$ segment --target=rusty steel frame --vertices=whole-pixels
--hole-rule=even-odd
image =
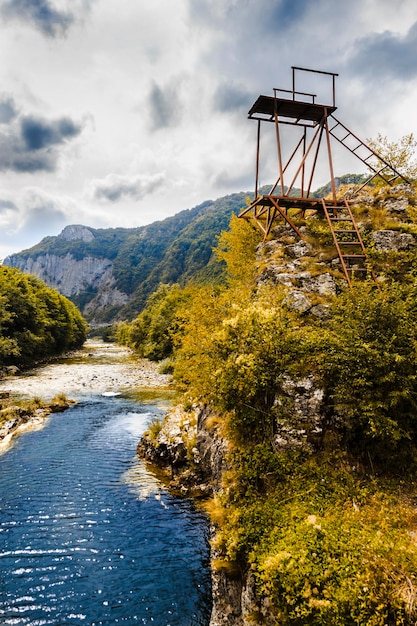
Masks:
[[[389,163],[361,140],[332,114],[336,111],[335,85],[336,73],[327,72],[292,66],[292,90],[273,88],[274,97],[260,95],[249,111],[248,117],[257,121],[256,168],[254,201],[240,212],[239,217],[254,220],[266,240],[276,220],[283,220],[302,240],[302,233],[292,218],[300,214],[305,217],[307,213],[318,213],[327,219],[334,245],[347,283],[351,287],[353,274],[369,275],[380,289],[376,276],[369,266],[367,253],[348,201],[343,198],[338,201],[334,171],[331,139],[336,140],[366,165],[373,174],[356,190],[358,191],[378,176],[390,185],[398,180],[410,182]],[[261,125],[265,121],[274,123],[277,148],[278,177],[267,194],[259,194]],[[298,71],[310,72],[330,76],[332,81],[332,98],[330,104],[317,104],[317,94],[296,91],[296,75]],[[313,198],[310,194],[323,142],[326,147],[331,189],[331,199]],[[283,157],[281,130],[283,124],[301,129],[301,136],[286,161]],[[288,187],[284,185],[284,176],[292,163],[295,168],[295,173]],[[301,177],[300,197],[290,196],[300,176]],[[348,224],[340,229],[336,228],[332,222]],[[302,151],[298,167],[293,162]],[[281,194],[277,195],[279,185]],[[337,134],[341,129],[342,135]]]
[[[295,83],[296,72],[299,71],[305,72],[318,73],[323,75],[327,75],[332,77],[332,106],[335,107],[335,103],[336,99],[335,94],[335,80],[339,73],[329,72],[323,71],[300,67],[296,66],[292,66],[292,81],[293,93],[297,93],[295,89],[296,84]],[[302,94],[305,95],[313,95],[311,94]],[[297,92],[300,93],[302,92]]]
[[[284,219],[300,238],[302,233],[290,217],[300,213],[304,216],[307,211],[324,212],[322,200],[310,196],[313,181],[323,143],[326,147],[332,198],[331,203],[333,212],[344,205],[344,200],[337,201],[331,138],[335,139],[365,164],[374,173],[363,185],[378,176],[390,185],[399,178],[405,182],[409,182],[385,160],[363,142],[333,115],[336,108],[335,81],[337,73],[292,66],[292,90],[274,88],[272,96],[260,96],[249,111],[248,118],[257,120],[256,166],[254,201],[240,213],[239,218],[254,219],[266,239],[275,221]],[[277,148],[278,176],[269,193],[260,195],[259,190],[260,166],[261,122],[274,123]],[[296,80],[297,72],[308,72],[330,76],[332,81],[331,100],[330,104],[319,104],[315,101],[318,95],[297,90]],[[287,160],[283,158],[281,128],[283,124],[301,129],[301,137],[295,143],[295,147]],[[284,183],[284,176],[300,151],[302,156],[288,187]],[[295,197],[290,195],[301,176],[300,197]],[[371,157],[377,157],[383,166],[378,169],[368,162]],[[347,142],[347,138],[356,140],[357,145],[352,149]],[[339,137],[336,131],[339,127],[343,129],[344,137]],[[362,158],[358,152],[359,148],[366,152],[366,157]],[[311,132],[312,136],[308,139],[307,134]],[[280,94],[290,95],[282,98]]]
[[[368,273],[379,289],[380,289],[376,276],[372,268],[366,266],[369,262],[367,252],[361,235],[350,206],[345,198],[342,205],[333,206],[322,198],[321,200],[324,214],[327,220],[332,237],[334,246],[338,254],[343,273],[349,286],[352,287],[352,278],[354,274]],[[356,267],[351,265],[352,261],[362,262],[362,267]],[[334,222],[345,224],[341,229],[335,228]],[[356,249],[359,247],[359,254],[349,251],[350,247]],[[346,224],[350,225],[350,229],[346,229]],[[339,236],[349,238],[338,239]],[[343,250],[347,248],[347,253]]]
[[[410,182],[385,159],[366,144],[354,133],[347,128],[344,124],[333,115],[331,115],[332,121],[336,122],[329,130],[329,134],[334,138],[367,166],[373,173],[359,188],[358,191],[364,187],[375,178],[379,176],[383,180],[390,186],[399,179],[408,184]],[[340,126],[345,133],[343,137],[338,137],[334,130]],[[352,148],[345,142],[349,138],[353,138],[357,144]],[[367,162],[372,158],[374,158],[381,163],[380,169],[372,163]],[[367,157],[358,154],[358,150],[366,151]],[[385,171],[390,173],[390,178],[386,177]]]
[[[253,218],[266,238],[269,234],[276,219],[284,219],[300,238],[302,234],[291,218],[290,213],[305,213],[308,209],[320,210],[321,205],[309,198],[324,134],[327,139],[327,149],[329,156],[329,162],[332,172],[332,159],[329,140],[329,130],[327,120],[328,114],[335,110],[335,78],[338,74],[306,69],[292,66],[292,90],[274,89],[273,99],[261,96],[258,100],[259,106],[252,107],[249,117],[257,120],[256,164],[255,183],[255,199],[252,204],[241,212],[239,217]],[[278,169],[278,176],[267,195],[259,195],[261,128],[261,121],[273,122],[275,129]],[[297,71],[308,71],[332,76],[332,103],[326,107],[315,102],[318,95],[296,90],[296,75]],[[301,129],[301,134],[289,158],[284,160],[282,148],[281,124],[296,126]],[[289,167],[295,164],[296,156],[301,157],[293,177],[286,189],[284,177]],[[290,195],[301,176],[301,198],[294,198]],[[285,98],[278,97],[282,93],[289,96]],[[312,165],[307,164],[312,155]],[[307,136],[311,130],[312,136]],[[300,95],[304,100],[299,100]],[[306,97],[309,101],[305,102]]]

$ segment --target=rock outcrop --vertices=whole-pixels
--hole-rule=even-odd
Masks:
[[[68,227],[67,225],[57,237],[69,241],[74,241],[81,240],[79,241],[89,242],[94,240],[94,235],[92,231],[88,227],[81,225],[69,225]]]
[[[87,256],[81,259],[77,260],[69,252],[64,256],[59,256],[51,254],[40,255],[36,257],[32,256],[25,259],[19,258],[15,261],[13,257],[6,259],[8,265],[17,267],[26,273],[36,275],[50,286],[57,289],[64,295],[68,297],[76,295],[85,290],[87,286],[97,290],[102,283],[107,283],[111,280],[112,270],[112,263],[109,259]]]
[[[371,237],[377,250],[386,251],[395,251],[408,250],[416,246],[416,240],[415,236],[411,234],[387,229],[388,230],[379,230],[371,232]]]
[[[259,244],[257,252],[257,262],[263,268],[258,275],[257,282],[258,286],[267,285],[280,285],[286,288],[288,292],[284,304],[291,310],[295,310],[302,314],[310,314],[320,318],[326,318],[328,306],[321,301],[325,296],[336,295],[343,288],[342,283],[331,272],[332,266],[314,257],[314,251],[312,246],[309,242],[297,239],[294,233],[287,225],[275,227],[274,232],[275,239]],[[314,272],[309,269],[306,269],[310,266],[314,267]]]
[[[219,429],[216,425],[216,419],[212,412],[206,408],[195,407],[191,410],[185,411],[182,406],[176,406],[166,416],[159,428],[150,429],[144,434],[139,443],[137,449],[139,456],[165,470],[166,474],[169,479],[171,489],[178,490],[185,495],[200,496],[207,496],[220,490],[222,475],[225,468],[227,443],[219,433]]]
[[[328,314],[328,308],[323,301],[328,296],[336,295],[346,287],[346,279],[342,278],[340,261],[335,247],[331,244],[321,251],[310,243],[307,228],[302,225],[300,230],[308,238],[300,240],[288,224],[275,225],[272,231],[273,239],[259,244],[257,252],[257,261],[261,270],[257,279],[257,285],[274,285],[286,287],[288,294],[285,301],[286,306],[303,314],[325,318]],[[417,236],[407,231],[412,229],[409,225],[412,221],[409,211],[415,211],[417,200],[416,190],[412,185],[403,184],[392,187],[385,187],[374,195],[364,191],[349,199],[351,203],[365,208],[357,221],[367,240],[365,246],[371,246],[378,253],[411,251],[417,244]],[[370,211],[380,214],[392,228],[373,230]],[[319,219],[313,215],[312,220]]]
[[[112,260],[103,256],[94,256],[90,254],[76,258],[73,253],[69,252],[63,255],[48,253],[33,254],[29,256],[11,255],[5,259],[4,264],[21,270],[26,273],[36,275],[49,286],[56,289],[65,296],[71,298],[88,294],[87,303],[81,307],[84,315],[94,322],[94,317],[96,313],[114,306],[122,306],[129,302],[130,297],[116,287]],[[94,234],[88,227],[77,225],[66,226],[56,238],[65,241],[78,241],[90,244],[94,239]]]
[[[220,494],[223,488],[222,477],[227,468],[228,441],[222,436],[222,418],[206,407],[197,407],[186,411],[180,406],[176,406],[157,429],[150,429],[142,438],[138,446],[138,455],[165,470],[171,488],[187,496],[206,496]],[[268,598],[259,598],[256,593],[254,581],[250,571],[229,571],[216,565],[219,555],[213,550],[211,555],[212,565],[212,598],[213,602],[210,626],[245,626],[251,623],[254,614],[261,616],[265,624],[275,624]],[[317,386],[313,376],[297,381],[287,379],[284,390],[285,398],[293,403],[296,419],[289,424],[282,423],[277,425],[274,445],[278,448],[310,447],[322,436],[321,424],[324,418],[323,405],[323,393]],[[216,528],[212,525],[211,534],[215,536]]]

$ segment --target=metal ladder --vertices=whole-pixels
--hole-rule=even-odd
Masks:
[[[329,119],[331,118],[334,123],[329,129],[329,133],[340,143],[365,164],[367,168],[374,173],[360,186],[358,191],[379,175],[390,187],[395,181],[399,179],[403,182],[409,184],[408,180],[389,163],[380,156],[351,131],[339,120],[334,115],[330,115]]]
[[[352,277],[356,277],[364,279],[369,275],[372,279],[379,287],[376,276],[373,271],[369,266],[368,257],[364,244],[350,207],[346,199],[342,203],[334,204],[321,199],[324,214],[328,222],[334,245],[337,251],[344,274],[349,286],[352,287]]]

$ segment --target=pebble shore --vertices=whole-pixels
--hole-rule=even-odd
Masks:
[[[105,394],[105,395],[120,394],[142,389],[169,388],[170,376],[158,373],[158,365],[144,359],[138,359],[130,349],[118,345],[88,340],[81,350],[72,353],[56,362],[41,366],[19,375],[6,377],[0,380],[0,391],[18,399],[28,399],[38,397],[47,402],[60,394],[65,394],[69,399],[79,400],[88,395]],[[35,414],[7,428],[5,423],[0,428],[0,453],[9,447],[15,435],[33,429],[41,428],[50,411],[40,412],[38,410]]]
[[[7,391],[12,394],[49,399],[61,393],[76,397],[92,393],[97,394],[108,392],[122,393],[133,388],[142,387],[156,388],[169,386],[170,376],[158,373],[158,365],[147,360],[136,358],[131,350],[119,345],[88,340],[81,351],[75,352],[58,362],[38,367],[21,375],[9,377],[0,380],[0,391]]]

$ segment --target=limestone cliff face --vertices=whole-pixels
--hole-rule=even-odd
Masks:
[[[12,256],[7,259],[9,265],[20,268],[25,272],[39,277],[50,286],[57,289],[64,295],[68,297],[78,294],[85,290],[87,287],[98,288],[104,283],[108,283],[111,279],[112,269],[112,262],[107,259],[88,256],[77,260],[69,253],[64,256],[59,256],[51,254],[42,255],[25,259],[20,258],[15,261]]]
[[[49,253],[28,256],[12,255],[5,259],[3,264],[20,269],[26,273],[33,274],[42,280],[49,286],[56,289],[64,295],[70,298],[88,292],[91,296],[81,311],[91,319],[94,318],[94,313],[110,306],[118,306],[126,304],[129,300],[129,296],[116,288],[113,273],[113,263],[109,258],[88,255],[78,259],[69,252],[64,255],[53,254]],[[66,241],[75,241],[90,242],[95,239],[93,232],[85,226],[72,225],[66,227],[57,238]]]

